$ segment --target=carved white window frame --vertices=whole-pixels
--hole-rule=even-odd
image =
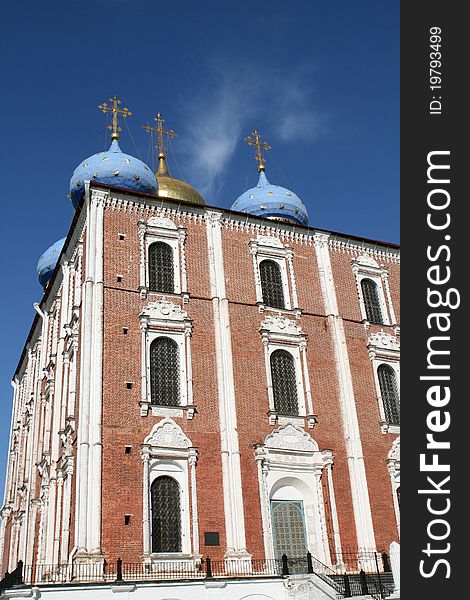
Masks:
[[[300,318],[300,310],[298,304],[297,290],[293,265],[293,251],[288,245],[284,246],[278,238],[267,236],[258,236],[258,238],[249,242],[250,250],[252,255],[257,303],[261,313],[267,309],[279,311],[285,310],[294,311]],[[267,306],[264,302],[261,283],[260,268],[260,263],[265,260],[270,260],[279,265],[282,279],[285,308],[281,309]]]
[[[398,338],[384,331],[380,331],[369,336],[367,343],[369,354],[371,360],[379,410],[380,416],[380,425],[383,433],[400,433],[400,425],[392,425],[387,422],[385,412],[378,375],[378,367],[384,364],[390,366],[395,373],[399,396],[400,398],[400,343]]]
[[[271,500],[279,498],[279,489],[290,487],[296,489],[303,501],[305,516],[305,522],[308,546],[311,553],[325,564],[331,564],[322,482],[321,481],[324,467],[331,461],[331,449],[321,452],[315,440],[306,432],[292,423],[287,423],[270,433],[263,443],[255,447],[255,459],[257,463],[263,534],[266,558],[274,558],[274,545],[271,516]]]
[[[397,324],[392,302],[388,278],[388,271],[386,267],[380,266],[373,258],[363,255],[357,258],[352,260],[352,268],[356,281],[356,285],[362,319],[367,328],[370,325],[367,316],[361,282],[364,279],[369,279],[376,283],[383,321],[382,325],[387,325],[396,326]]]
[[[313,428],[317,420],[313,409],[311,389],[306,355],[307,345],[307,339],[301,328],[293,321],[282,316],[267,316],[262,323],[260,329],[264,349],[269,411],[269,423],[274,426],[277,421],[281,424],[290,422],[299,423],[307,418],[308,428]],[[280,349],[285,350],[293,356],[296,376],[299,416],[278,415],[275,408],[271,366],[271,356],[273,352]]]
[[[140,220],[138,226],[138,230],[140,245],[140,293],[142,298],[146,298],[150,294],[164,294],[161,292],[149,290],[149,249],[152,244],[156,242],[163,242],[167,244],[172,248],[173,254],[174,278],[174,294],[181,294],[185,302],[189,301],[189,296],[187,286],[186,255],[185,250],[185,244],[187,232],[184,227],[178,227],[170,219],[162,217],[151,217],[148,221]]]
[[[178,306],[167,300],[163,300],[149,303],[139,314],[141,334],[142,372],[141,379],[141,397],[140,404],[142,416],[147,416],[150,407],[152,414],[158,416],[178,416],[182,417],[185,412],[188,419],[193,419],[195,412],[193,397],[193,388],[191,346],[192,323],[187,314]],[[153,341],[160,337],[168,337],[177,343],[179,351],[179,365],[180,405],[176,407],[169,407],[151,404],[150,353],[150,347]]]
[[[190,440],[173,420],[167,417],[154,425],[150,434],[145,438],[141,451],[143,467],[143,563],[159,566],[162,562],[186,559],[193,559],[200,562],[197,496],[196,468],[197,460],[197,449],[193,447]],[[151,540],[152,528],[152,516],[151,487],[154,480],[161,476],[170,476],[178,482],[180,492],[181,552],[173,553],[153,553]]]
[[[392,495],[398,531],[398,535],[400,536],[400,505],[398,497],[398,490],[400,487],[400,436],[394,440],[391,450],[388,455],[387,462],[391,483],[392,491]]]

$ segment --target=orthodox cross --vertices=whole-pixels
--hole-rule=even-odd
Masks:
[[[118,114],[125,118],[132,115],[132,114],[127,107],[119,108],[119,105],[123,103],[115,96],[113,98],[109,98],[109,102],[113,103],[109,106],[105,101],[97,107],[105,113],[109,112],[113,112],[113,118],[112,125],[108,125],[108,129],[112,130],[111,139],[114,140],[119,140],[119,132],[123,130],[118,124]]]
[[[244,138],[244,140],[248,145],[252,146],[256,146],[255,154],[255,158],[258,163],[258,172],[266,170],[264,164],[266,162],[263,156],[262,150],[268,151],[272,148],[266,141],[262,141],[259,132],[255,129],[250,135]]]
[[[141,126],[148,132],[153,132],[157,133],[157,143],[156,147],[158,151],[160,156],[165,157],[165,150],[164,146],[163,137],[165,134],[169,139],[173,139],[178,135],[172,130],[166,130],[163,128],[164,120],[161,113],[157,113],[156,117],[153,119],[157,122],[157,127],[146,124]]]

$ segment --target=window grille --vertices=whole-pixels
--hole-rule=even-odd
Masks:
[[[158,337],[150,344],[150,373],[151,395],[151,404],[165,406],[180,406],[179,358],[179,349],[177,343],[172,339],[165,337]]]
[[[155,242],[149,246],[148,254],[149,272],[149,290],[164,293],[174,293],[175,289],[174,284],[174,269],[173,250],[170,245],[162,242]]]
[[[151,487],[152,527],[152,552],[162,553],[181,552],[181,521],[180,498],[180,489],[176,480],[168,476],[161,476],[154,480]]]
[[[274,405],[276,413],[283,415],[298,415],[297,381],[294,361],[294,357],[288,352],[284,350],[277,350],[272,353],[270,357],[272,382],[274,399]]]
[[[362,279],[361,284],[367,320],[371,323],[376,324],[383,324],[383,317],[380,303],[378,287],[376,283],[370,279]]]
[[[259,265],[263,302],[270,307],[284,309],[285,304],[281,269],[279,264],[271,260],[262,260]]]
[[[383,364],[379,366],[377,371],[382,400],[387,423],[391,425],[400,425],[400,407],[399,392],[395,370],[388,365]]]

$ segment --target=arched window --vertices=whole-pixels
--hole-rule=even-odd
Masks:
[[[161,476],[154,480],[151,486],[152,530],[152,552],[163,553],[181,552],[181,523],[180,500],[180,489],[176,480],[168,476]]]
[[[296,373],[293,355],[285,350],[275,350],[271,355],[270,361],[274,401],[275,412],[282,415],[298,415],[298,407],[297,386]]]
[[[155,242],[149,246],[148,255],[149,277],[149,290],[164,293],[174,293],[174,268],[173,249],[167,244],[163,242]]]
[[[151,404],[155,405],[170,406],[178,406],[180,403],[180,383],[179,354],[178,344],[172,339],[165,337],[158,337],[150,344],[150,372]]]
[[[284,309],[285,307],[284,295],[281,268],[277,262],[270,260],[264,260],[259,263],[259,268],[263,300],[264,304],[270,307]]]
[[[370,279],[361,279],[361,285],[363,297],[367,320],[371,323],[376,324],[383,324],[383,318],[378,289],[377,284]]]
[[[388,424],[393,425],[400,425],[400,406],[399,391],[397,381],[396,374],[393,368],[386,364],[382,364],[378,366],[377,372],[382,400],[385,414],[385,418]]]

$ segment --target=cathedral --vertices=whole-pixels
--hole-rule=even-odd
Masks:
[[[11,428],[0,536],[0,598],[83,599],[105,600],[115,598],[169,600],[276,600],[399,596],[400,412],[399,246],[317,228],[309,222],[306,206],[295,192],[270,182],[265,159],[269,146],[255,130],[244,140],[254,149],[259,178],[226,209],[210,205],[193,186],[170,175],[166,146],[176,133],[166,129],[160,113],[145,129],[157,138],[157,171],[121,149],[119,121],[131,114],[115,96],[98,107],[112,116],[110,148],[84,159],[72,174],[69,197],[75,212],[69,231],[40,257],[36,272],[44,290],[14,376]]]

